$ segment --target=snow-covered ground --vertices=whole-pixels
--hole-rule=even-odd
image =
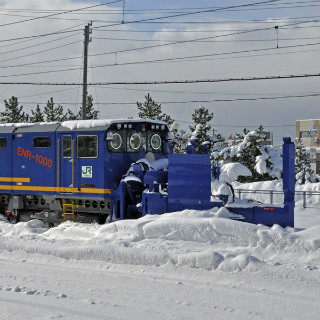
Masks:
[[[11,225],[4,220],[0,220],[0,319],[205,319],[318,319],[320,311],[320,210],[296,208],[296,229],[259,226],[217,217],[223,215],[215,209],[201,212],[187,210],[182,212],[166,214],[161,216],[148,216],[138,220],[118,222],[106,225],[82,224],[67,222],[49,230],[38,220]]]

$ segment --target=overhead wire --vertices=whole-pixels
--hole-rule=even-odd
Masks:
[[[67,38],[73,37],[77,35],[75,34],[71,34],[73,35],[70,35],[63,37],[51,40],[37,44],[35,44],[25,47],[19,48],[19,52],[23,50],[29,49],[32,48],[43,45],[54,42],[66,39]],[[4,52],[0,52],[0,54],[6,54],[14,52],[18,51],[16,50],[18,49],[13,49],[15,50],[12,50]]]
[[[166,16],[150,18],[143,19],[131,21],[125,21],[125,23],[117,23],[109,25],[95,27],[96,29],[105,27],[109,27],[116,26],[122,24],[129,24],[140,23],[149,21],[164,20],[162,19],[175,18],[185,16],[200,14],[205,13],[209,13],[221,11],[232,8],[236,8],[253,6],[258,5],[275,2],[277,2],[280,0],[268,0],[264,1],[256,2],[246,4],[236,5],[223,7],[219,8],[203,10],[191,12],[187,13],[177,14]]]
[[[116,0],[114,1],[101,4],[94,5],[86,7],[79,8],[77,9],[68,10],[57,13],[54,13],[49,15],[31,18],[29,19],[11,22],[10,23],[0,24],[0,27],[9,26],[16,24],[32,21],[42,19],[48,18],[54,16],[68,13],[85,10],[90,8],[103,6],[106,5],[123,1],[121,0]]]
[[[182,60],[196,58],[202,58],[211,56],[226,55],[243,53],[263,51],[269,50],[273,50],[276,48],[272,47],[271,48],[267,48],[246,50],[240,51],[219,53],[211,54],[190,56],[170,58],[139,61],[123,63],[116,65],[125,65],[146,63],[165,62]],[[126,49],[122,50],[108,52],[93,54],[90,55],[93,56],[106,55],[110,54],[121,53],[140,50],[155,48],[172,45],[196,42],[203,40],[219,38],[232,35],[236,35],[233,32],[233,34],[221,35],[184,40],[157,45],[146,46],[137,48]],[[79,57],[69,57],[71,58],[56,59],[52,60],[40,61],[35,62],[34,64],[46,63],[76,59],[79,59]],[[290,48],[309,46],[317,45],[320,43],[309,43],[311,44],[306,44],[287,46],[282,46],[281,49]],[[19,58],[23,58],[25,56],[20,56],[1,61],[4,62],[11,60],[14,60]],[[109,67],[114,65],[108,65],[104,64],[103,66],[95,66],[98,67]],[[248,33],[248,29],[244,31],[236,34]],[[18,66],[32,65],[32,62],[27,64],[23,64]],[[267,30],[271,28],[265,28],[261,29],[257,29],[260,31],[263,30]],[[60,70],[63,71],[71,71],[71,69]],[[249,32],[257,31],[256,29],[254,30],[249,30]]]
[[[159,12],[170,12],[180,10],[194,10],[215,9],[220,7],[183,7],[179,6],[179,8],[159,8],[137,9],[132,9],[126,8],[126,12],[138,13],[142,13]],[[43,9],[13,8],[2,8],[0,11],[18,12],[22,12],[45,13],[53,13],[51,12],[60,13],[65,10],[51,9]],[[95,9],[88,9],[87,12],[91,13],[102,14],[110,12],[117,12],[122,13],[122,8],[110,8],[106,9],[99,9],[98,11]],[[279,5],[288,4],[292,5],[301,3],[306,4],[315,3],[319,3],[319,0],[309,0],[307,1],[297,1],[285,2],[281,4],[273,3],[268,5],[276,6]],[[84,14],[81,12],[74,12],[71,14]]]
[[[208,83],[236,82],[249,81],[274,80],[293,79],[320,77],[320,73],[315,73],[311,74],[300,74],[269,76],[242,77],[234,78],[207,79],[187,80],[174,80],[152,81],[122,81],[106,82],[102,82],[88,83],[89,86],[93,86],[98,85],[98,86],[107,85],[155,85],[180,84],[185,84]],[[81,83],[63,82],[35,82],[29,81],[21,82],[23,81],[12,82],[0,81],[0,84],[5,85],[23,85],[46,86],[75,86],[82,85]]]
[[[122,52],[126,52],[134,50],[140,50],[148,48],[152,48],[161,46],[165,46],[183,43],[187,43],[195,41],[199,41],[208,39],[212,39],[218,37],[223,37],[227,35],[221,35],[219,36],[209,37],[187,40],[172,42],[155,46],[150,46],[146,47],[129,49],[118,51],[117,52],[117,53]],[[267,30],[271,29],[269,28],[266,28],[262,29],[258,29],[241,31],[239,34],[256,31]],[[309,22],[311,21],[303,21],[305,22],[301,22],[290,24],[288,25],[293,25],[305,23]],[[103,53],[106,54],[111,54],[109,53]],[[11,58],[14,59],[18,59],[16,58]],[[116,52],[112,52],[110,53],[114,53]]]
[[[272,47],[268,47],[270,48],[253,49],[238,51],[233,51],[227,52],[198,55],[179,57],[158,59],[137,61],[119,63],[115,64],[106,64],[93,66],[89,66],[90,69],[97,68],[101,68],[117,66],[123,66],[141,64],[155,63],[166,62],[171,62],[184,61],[188,59],[188,61],[199,61],[197,60],[191,60],[189,59],[212,57],[222,56],[222,59],[226,59],[225,55],[230,55],[246,53],[262,52],[278,50],[281,48]],[[40,72],[36,72],[21,74],[4,75],[0,75],[0,78],[21,76],[24,75],[29,75],[45,73],[53,73],[70,71],[74,70],[78,70],[78,68],[68,68],[66,69],[52,70]],[[67,58],[51,60],[44,61],[40,61],[36,62],[10,66],[2,66],[3,69],[8,68],[16,67],[25,66],[36,64],[46,63],[60,61],[64,61],[66,60],[77,59],[73,57],[74,58]],[[296,48],[320,45],[320,42],[315,43],[296,45],[282,46],[281,49]],[[91,56],[105,55],[105,52],[100,54],[91,54]],[[13,58],[1,61],[2,62],[15,59]],[[243,55],[238,58],[244,57]],[[115,51],[111,53],[116,53]],[[79,59],[79,57],[76,58]]]
[[[316,97],[320,96],[320,93],[316,93],[312,94],[306,94],[296,95],[298,94],[290,95],[279,96],[269,97],[262,97],[246,98],[224,99],[199,100],[176,101],[157,101],[157,103],[165,105],[170,104],[180,104],[201,103],[224,102],[230,102],[247,101],[270,100],[286,99],[293,98],[297,98]],[[113,102],[97,102],[94,104],[99,105],[133,105],[137,103],[135,102],[120,102],[117,101]],[[31,102],[21,101],[21,103],[28,104],[41,104],[41,102]],[[78,103],[70,102],[56,102],[62,105],[65,104],[70,104],[74,105]]]
[[[0,62],[5,62],[15,60],[20,58],[29,57],[27,56],[32,56],[46,52],[51,51],[62,48],[68,46],[70,46],[74,44],[82,42],[83,41],[79,40],[77,41],[76,41],[68,43],[62,45],[47,49],[33,53],[27,54],[25,54],[21,56],[10,58],[11,59],[0,60]],[[13,66],[1,66],[1,68],[8,68]],[[15,65],[15,67],[18,67],[22,65],[20,65]],[[38,64],[36,61],[34,64]]]

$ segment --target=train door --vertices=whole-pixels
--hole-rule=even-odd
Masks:
[[[59,167],[60,167],[59,171],[59,175],[60,181],[58,181],[59,193],[73,193],[73,189],[75,186],[75,176],[74,172],[75,172],[76,151],[75,136],[72,134],[62,134],[58,142],[59,146],[59,158],[60,162]]]

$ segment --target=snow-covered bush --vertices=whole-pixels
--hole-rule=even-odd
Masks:
[[[239,162],[248,168],[253,175],[248,177],[239,176],[237,180],[240,182],[248,182],[280,179],[282,172],[282,151],[280,148],[271,146],[263,145],[264,137],[262,132],[263,128],[259,127],[260,128],[256,131],[245,132],[242,142],[237,145],[225,148],[219,152],[212,152],[212,160],[217,160],[221,163]]]

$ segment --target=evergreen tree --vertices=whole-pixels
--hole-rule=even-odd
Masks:
[[[63,121],[65,118],[63,110],[63,107],[59,105],[57,106],[56,107],[53,101],[53,99],[51,96],[50,100],[48,100],[47,104],[44,109],[44,113],[46,117],[46,121],[49,122]]]
[[[180,153],[178,154],[185,153],[186,153],[186,150],[187,146],[190,136],[185,130],[181,129],[179,124],[177,123],[173,123],[173,124],[171,127],[171,131],[173,134],[173,139],[175,143],[174,149],[174,153]]]
[[[279,148],[264,145],[261,143],[265,140],[265,136],[263,133],[263,127],[259,126],[258,130],[249,132],[244,128],[244,135],[237,134],[237,139],[242,139],[238,145],[225,148],[220,152],[214,152],[212,156],[214,160],[219,160],[225,162],[238,162],[244,165],[252,172],[252,176],[246,177],[238,176],[238,182],[249,182],[269,180],[276,178],[281,178],[281,173],[276,164],[279,160],[281,156]],[[270,156],[271,152],[273,156]]]
[[[2,122],[9,123],[17,123],[28,122],[29,118],[29,117],[23,110],[23,106],[19,106],[18,98],[13,96],[8,100],[10,101],[4,100],[5,106],[5,111],[0,113],[1,119]]]
[[[93,105],[93,99],[92,95],[88,95],[87,97],[86,104],[86,119],[98,119],[99,113],[99,111],[94,110]],[[79,114],[81,119],[82,113],[82,106],[81,106]]]
[[[192,114],[192,118],[194,122],[194,125],[189,126],[189,127],[192,132],[192,137],[190,138],[196,138],[196,153],[204,153],[202,145],[205,142],[209,142],[213,145],[213,142],[209,134],[211,130],[211,125],[209,124],[210,122],[213,118],[213,113],[209,113],[208,109],[202,106],[199,106],[199,108],[195,109],[194,113]]]
[[[64,116],[63,119],[63,121],[74,120],[79,120],[81,118],[80,113],[79,111],[77,114],[74,114],[69,108],[67,112]]]
[[[239,179],[240,182],[248,182],[268,180],[271,178],[267,173],[260,174],[256,169],[256,165],[257,157],[262,156],[262,151],[261,151],[263,147],[262,142],[266,139],[262,132],[264,128],[260,125],[258,129],[254,133],[256,134],[251,134],[244,128],[244,133],[245,137],[244,142],[246,143],[244,148],[238,153],[234,155],[231,159],[234,162],[239,162],[246,166],[252,173],[252,176],[248,177],[244,177],[243,179]],[[270,166],[270,163],[266,164]]]
[[[92,95],[88,95],[90,96],[87,96],[86,107],[86,119],[98,119],[99,113],[99,111],[94,110],[93,105],[93,100]],[[82,107],[81,105],[80,110],[78,113],[73,113],[69,108],[63,119],[66,120],[78,120],[82,118]]]
[[[44,119],[44,115],[39,106],[38,104],[35,110],[36,111],[32,110],[31,111],[32,115],[30,117],[30,122],[34,123],[38,122],[42,122],[46,121]]]
[[[305,148],[302,143],[300,143],[296,146],[295,155],[295,167],[296,181],[300,184],[304,184],[307,182],[314,182],[318,181],[318,177],[315,176],[315,172],[311,168],[311,163],[310,158],[307,153]]]
[[[136,102],[138,109],[140,110],[138,116],[143,119],[160,120],[165,122],[169,125],[172,125],[174,122],[170,115],[164,114],[162,112],[161,104],[157,104],[151,97],[149,93],[145,98],[146,99],[144,103]]]

